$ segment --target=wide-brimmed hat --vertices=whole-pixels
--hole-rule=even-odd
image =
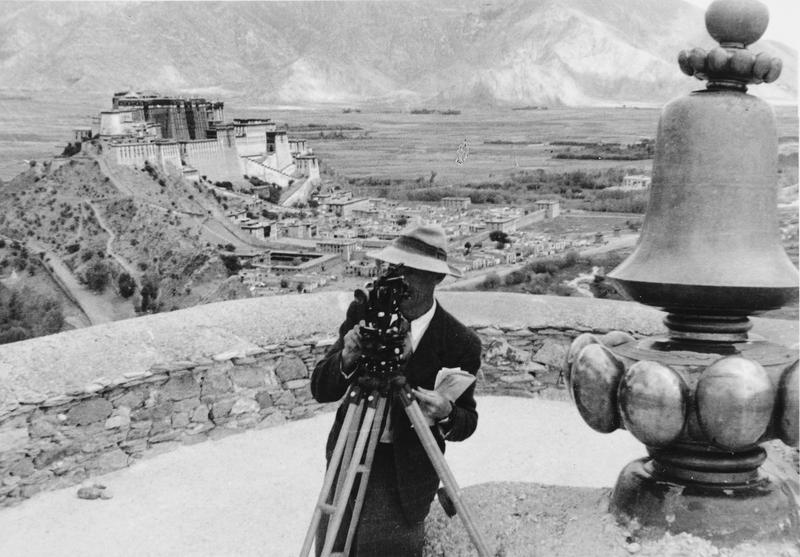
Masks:
[[[378,251],[367,253],[368,256],[391,264],[404,265],[416,269],[436,273],[447,274],[457,277],[462,275],[461,271],[447,264],[447,239],[443,228],[438,225],[424,225],[405,231],[389,245]]]

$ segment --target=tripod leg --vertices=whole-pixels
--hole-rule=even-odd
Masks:
[[[309,554],[324,507],[327,503],[336,473],[345,448],[346,436],[340,435],[334,448],[332,456],[324,479],[323,484],[312,518],[311,524],[307,532],[303,546],[299,557],[305,557]],[[360,396],[360,388],[352,385],[347,394],[349,405],[342,424],[342,431],[349,431],[356,415],[360,416],[364,403]]]
[[[335,490],[333,492],[334,498],[332,501],[333,506],[337,504],[339,494],[343,493],[342,487],[344,482],[345,474],[343,471],[347,470],[350,466],[354,448],[360,426],[363,421],[365,406],[363,398],[361,399],[355,418],[351,422],[349,428],[345,429],[344,423],[339,435],[346,438],[345,446],[341,461],[338,468],[340,472],[337,477]]]
[[[366,491],[372,465],[382,426],[386,419],[386,412],[388,408],[387,399],[381,395],[377,408],[364,460],[364,470],[360,478],[359,485],[351,517],[344,549],[344,555],[348,556],[350,553],[351,546],[365,498]]]
[[[348,504],[349,494],[352,490],[356,475],[365,470],[360,464],[375,417],[376,410],[380,397],[377,391],[372,391],[367,400],[367,408],[361,425],[351,461],[351,465],[347,470],[341,493],[337,494],[335,500],[335,508],[327,529],[326,538],[322,553],[323,557],[330,556],[332,550]]]
[[[401,391],[399,390],[398,395],[423,447],[436,471],[445,489],[464,525],[480,557],[491,557],[487,544],[483,539],[468,508],[463,502],[458,485],[438,446],[427,422],[407,383],[403,382]]]

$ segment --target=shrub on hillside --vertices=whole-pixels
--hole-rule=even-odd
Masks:
[[[161,305],[158,300],[160,279],[152,274],[148,274],[143,277],[140,294],[141,298],[140,307],[140,312],[150,312],[154,313],[160,310]]]
[[[64,324],[63,310],[61,304],[57,299],[41,294],[28,287],[10,289],[0,284],[0,344],[12,342],[59,332]]]
[[[98,293],[102,293],[108,285],[110,280],[110,270],[106,262],[101,260],[94,260],[85,271],[84,276],[84,280],[88,288]]]
[[[517,269],[510,272],[505,278],[505,285],[511,286],[521,284],[528,281],[530,277],[526,271],[522,269]]]
[[[121,296],[126,299],[133,295],[135,291],[136,286],[135,282],[129,273],[124,272],[119,275],[117,282],[118,289]]]
[[[228,276],[236,275],[242,268],[238,258],[234,255],[221,254],[220,257],[227,270]]]
[[[496,272],[490,272],[484,279],[482,284],[482,288],[488,290],[495,289],[501,285],[501,279]]]
[[[62,152],[62,156],[66,157],[70,157],[81,152],[81,142],[74,142],[76,143],[69,142]]]

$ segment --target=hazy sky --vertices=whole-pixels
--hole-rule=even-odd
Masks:
[[[780,41],[800,51],[800,6],[800,1],[796,0],[759,0],[768,7],[770,14],[770,20],[769,25],[765,33],[764,38],[776,40]],[[712,0],[686,0],[689,2],[704,8],[708,6]]]

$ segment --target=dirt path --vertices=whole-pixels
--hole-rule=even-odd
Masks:
[[[113,242],[116,240],[116,235],[107,223],[96,206],[90,201],[85,201],[86,205],[91,208],[100,227],[107,233],[108,237],[106,244],[106,253],[114,259],[133,279],[136,284],[137,289],[141,290],[141,285],[136,271],[133,265],[112,249]]]
[[[42,259],[46,270],[62,290],[85,314],[91,325],[114,321],[116,312],[114,305],[104,298],[94,294],[82,285],[58,255],[36,242],[27,242],[33,251],[43,254]]]

